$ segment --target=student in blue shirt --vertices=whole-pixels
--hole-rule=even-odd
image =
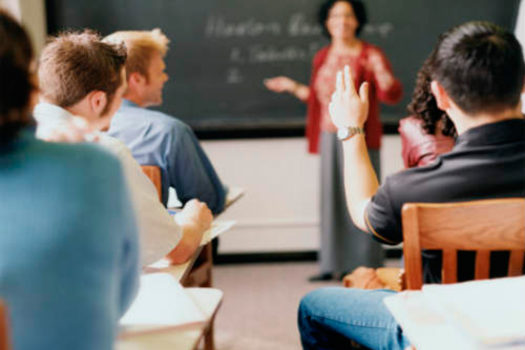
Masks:
[[[32,60],[31,44],[25,31],[6,12],[0,11],[0,118],[0,214],[0,296],[6,303],[9,315],[10,336],[13,349],[21,350],[38,349],[112,349],[116,337],[118,320],[130,305],[138,285],[138,241],[135,223],[118,160],[95,146],[86,144],[67,145],[36,140],[25,128],[31,121],[29,112],[36,97],[36,88],[29,70]]]
[[[214,214],[220,213],[224,208],[227,190],[222,183],[190,127],[178,119],[160,112],[147,109],[145,107],[161,105],[163,87],[168,79],[165,69],[164,57],[168,48],[168,38],[158,29],[151,31],[125,31],[117,32],[104,39],[110,42],[125,42],[128,54],[126,65],[128,87],[121,107],[112,120],[108,134],[124,142],[130,148],[135,159],[142,165],[158,165],[162,172],[162,202],[167,204],[169,187],[173,187],[176,191],[178,199],[184,204],[193,197],[205,202]]]

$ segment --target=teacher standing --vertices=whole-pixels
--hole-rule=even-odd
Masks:
[[[339,139],[348,137],[347,129],[338,131],[331,121],[328,110],[328,106],[335,87],[336,72],[343,69],[346,64],[350,67],[357,88],[366,80],[370,85],[370,103],[369,114],[364,130],[357,131],[366,133],[366,140],[371,160],[377,174],[380,174],[380,153],[382,126],[379,116],[379,102],[393,104],[400,101],[402,94],[402,86],[393,74],[388,60],[380,49],[357,38],[367,21],[365,6],[361,1],[347,0],[327,0],[321,6],[319,12],[319,21],[332,43],[317,52],[314,58],[311,79],[308,86],[283,76],[268,79],[264,82],[268,89],[280,93],[288,92],[308,104],[306,132],[309,153],[321,153],[321,241],[319,258],[320,264],[320,273],[309,280],[327,280],[338,277],[360,265],[375,267],[382,265],[383,253],[380,244],[371,240],[353,225],[347,209],[344,188],[342,151]]]

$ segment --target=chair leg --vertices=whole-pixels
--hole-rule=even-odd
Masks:
[[[210,326],[207,330],[204,336],[204,349],[207,350],[213,350],[215,349],[214,340],[214,319],[213,319],[210,324]]]

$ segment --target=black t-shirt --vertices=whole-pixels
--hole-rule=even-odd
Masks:
[[[485,125],[470,129],[459,136],[452,151],[437,158],[435,162],[427,166],[409,169],[388,177],[372,199],[365,212],[365,221],[369,230],[377,240],[389,244],[396,244],[402,241],[401,209],[404,203],[415,202],[455,202],[496,198],[525,197],[525,119],[513,119]],[[424,280],[428,283],[441,281],[441,255],[436,252],[428,251],[423,253]],[[463,253],[459,257],[462,270],[458,272],[458,280],[472,279],[473,274],[473,254]],[[491,275],[501,275],[506,267],[506,263],[497,263],[501,258],[497,257],[492,262]]]

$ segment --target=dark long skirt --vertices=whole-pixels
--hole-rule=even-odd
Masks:
[[[348,212],[344,187],[343,169],[343,152],[341,143],[337,138],[335,133],[323,132],[321,137],[321,240],[319,256],[320,268],[320,273],[332,273],[336,275],[350,271],[359,266],[376,267],[382,266],[384,253],[380,244],[372,239],[370,235],[357,228],[353,223]],[[369,150],[371,161],[379,179],[380,176],[380,160],[379,150]]]

